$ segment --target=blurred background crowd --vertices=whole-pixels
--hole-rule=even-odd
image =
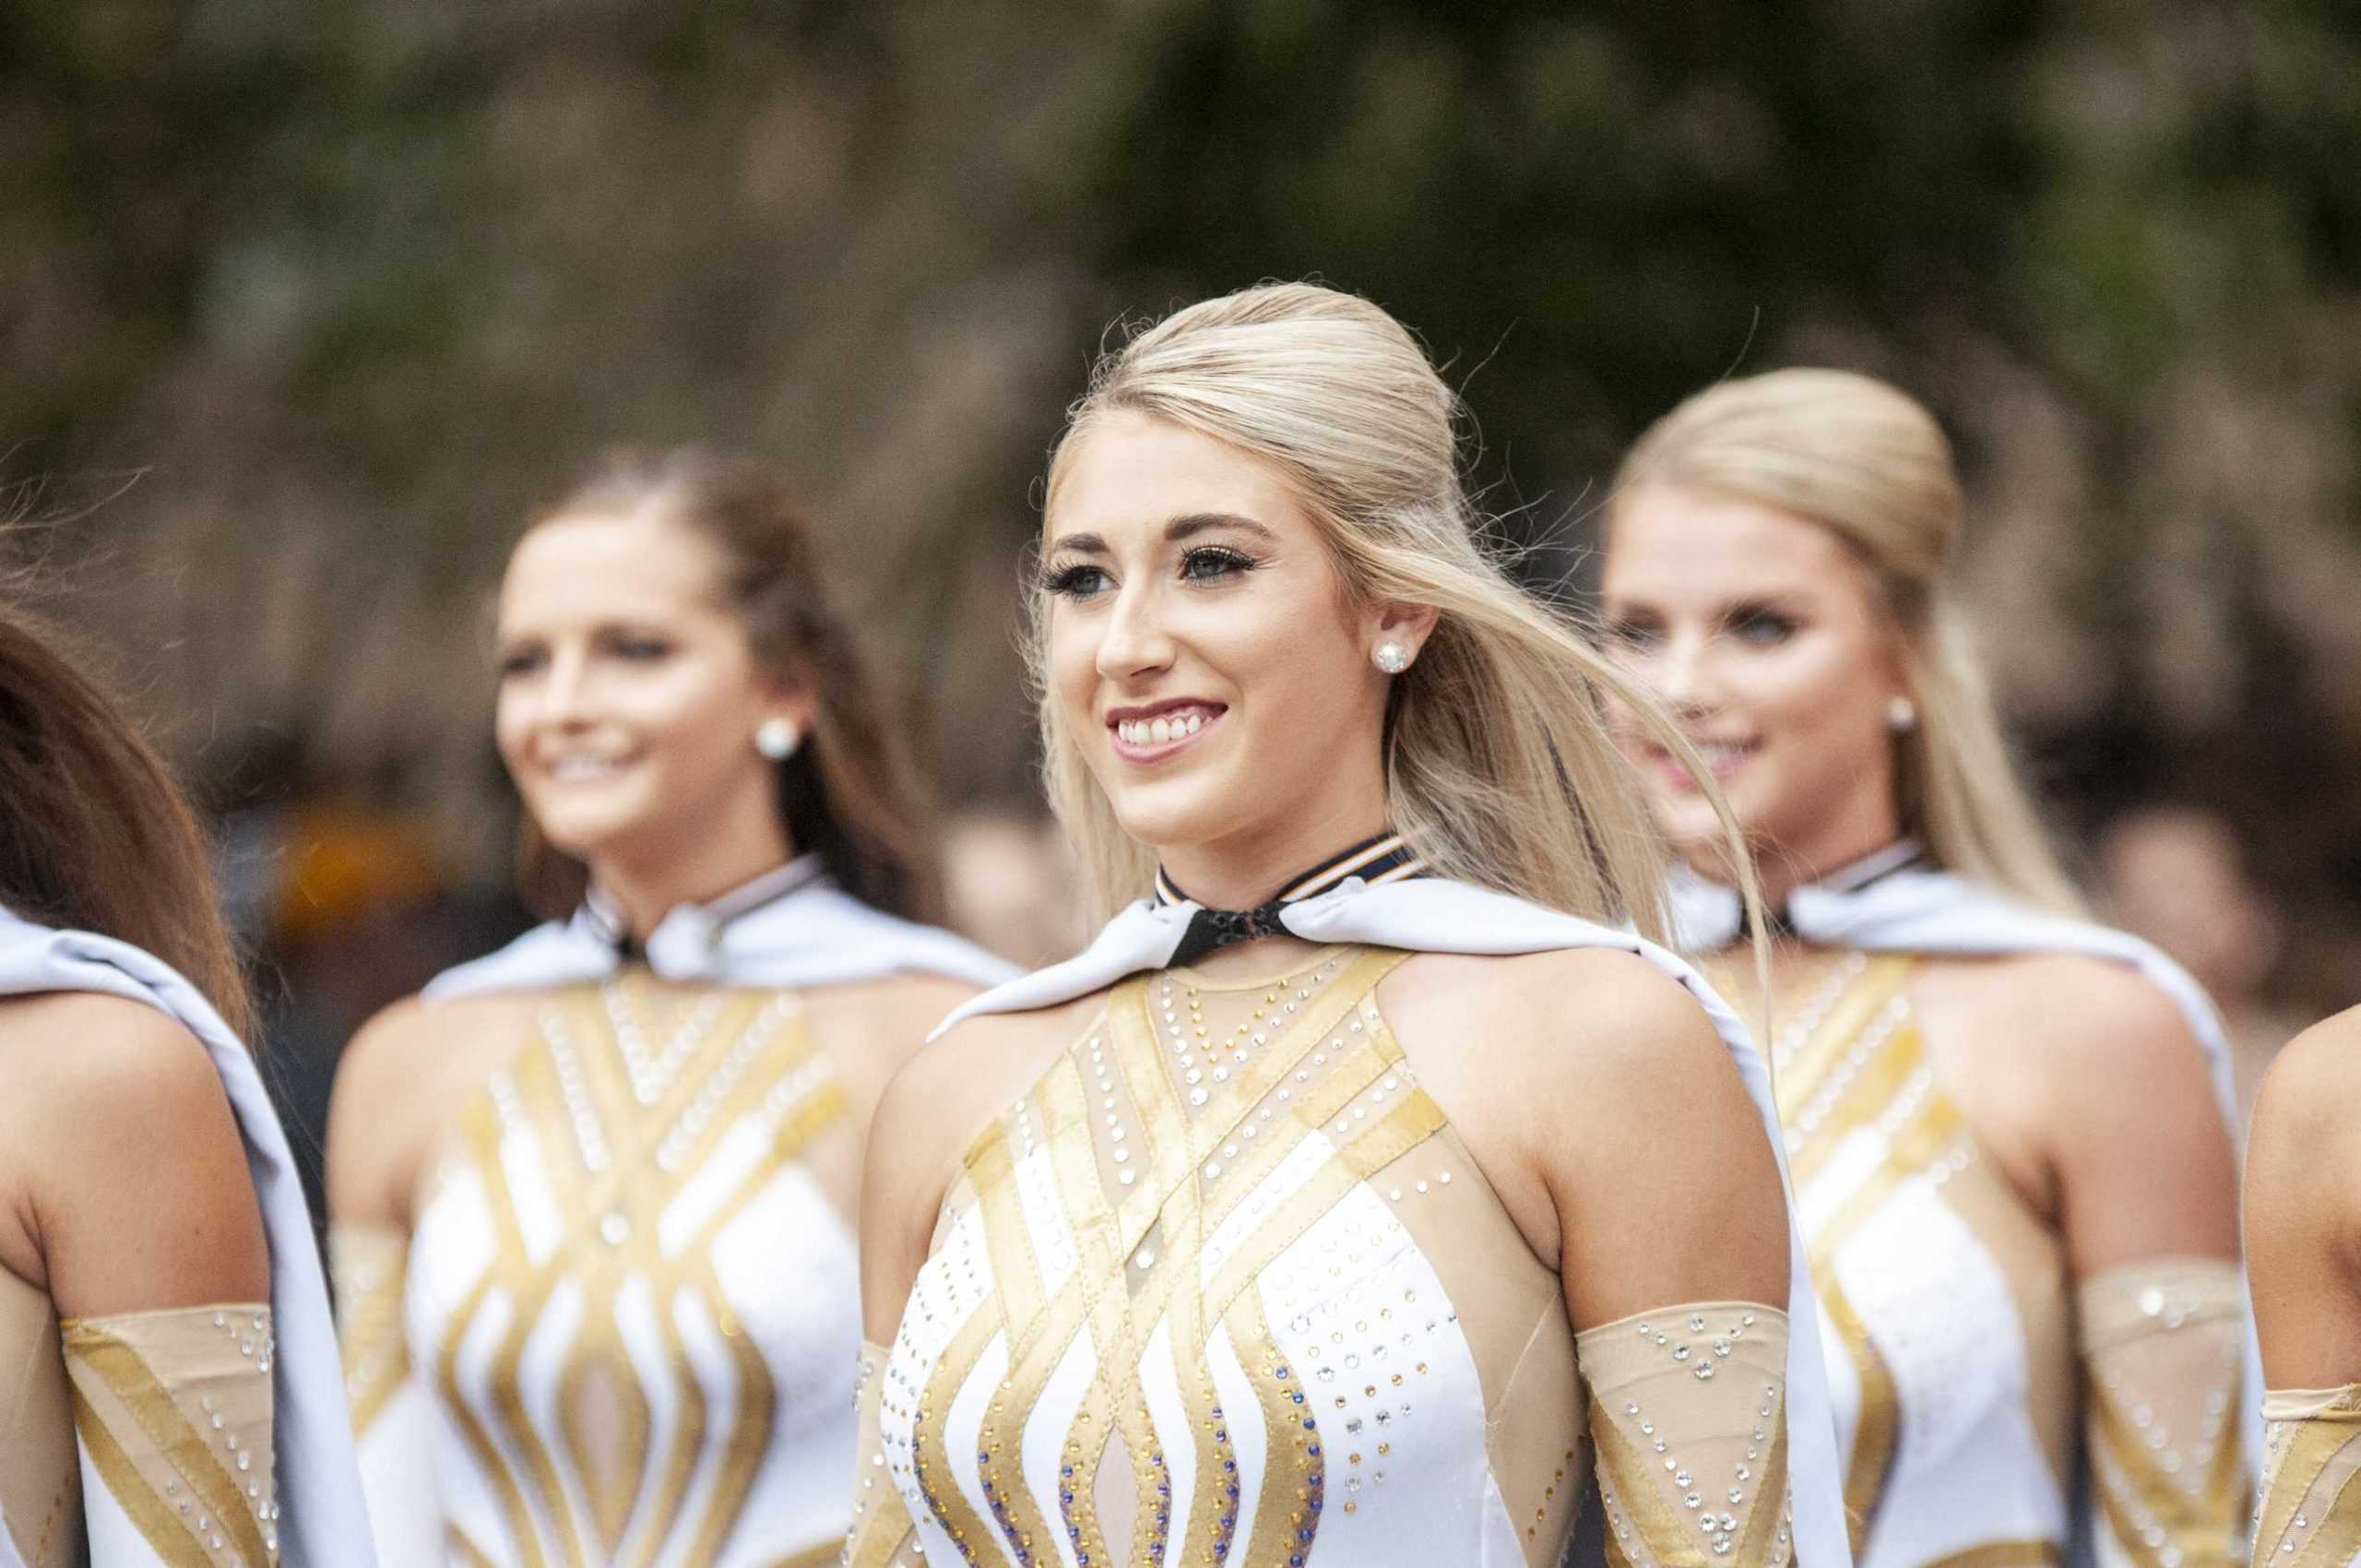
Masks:
[[[1043,455],[1109,323],[1270,278],[1312,277],[1370,295],[1420,330],[1473,406],[1476,471],[1536,588],[1582,595],[1601,484],[1641,426],[1715,376],[1809,362],[1886,375],[1932,406],[1956,441],[1971,494],[1966,596],[2023,752],[2100,902],[2195,968],[2256,1051],[2361,993],[2361,15],[2345,0],[1599,0],[1585,6],[1462,0],[46,0],[0,10],[0,454],[11,565],[131,699],[223,826],[225,868],[271,1018],[269,1046],[299,1102],[323,1095],[334,1051],[370,1011],[524,925],[507,885],[515,804],[491,745],[488,603],[525,511],[603,445],[714,440],[768,458],[798,482],[843,593],[905,689],[949,814],[955,918],[1020,961],[1057,956],[1081,934],[1056,837],[1041,819],[1015,616]]]

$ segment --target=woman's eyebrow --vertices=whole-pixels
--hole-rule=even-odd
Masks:
[[[1052,551],[1069,551],[1089,555],[1108,555],[1111,552],[1105,540],[1096,533],[1078,532],[1060,536],[1050,542],[1049,549]]]
[[[1176,517],[1167,523],[1165,531],[1167,541],[1177,542],[1216,529],[1233,529],[1252,534],[1267,541],[1276,542],[1276,535],[1265,526],[1251,518],[1237,515],[1217,513],[1197,513]]]

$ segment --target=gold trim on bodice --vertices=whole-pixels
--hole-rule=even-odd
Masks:
[[[1109,992],[1104,1013],[968,1147],[893,1348],[872,1352],[848,1562],[863,1568],[912,1562],[919,1535],[972,1564],[1219,1564],[1223,1568],[1290,1568],[1309,1562],[1372,1563],[1371,1543],[1423,1500],[1423,1465],[1489,1473],[1492,1494],[1435,1498],[1491,1550],[1553,1562],[1587,1476],[1575,1348],[1557,1281],[1531,1258],[1379,1013],[1375,990],[1409,953],[1345,947],[1283,979],[1229,987],[1181,969],[1133,977]],[[1785,1564],[1785,1314],[1756,1303],[1666,1308],[1660,1328],[1628,1319],[1592,1339],[1597,1431],[1631,1451],[1619,1562]],[[1565,1426],[1521,1428],[1548,1453],[1516,1453],[1504,1475],[1488,1398],[1517,1401],[1529,1358],[1561,1369]],[[1495,1328],[1480,1351],[1466,1325],[1480,1309]]]
[[[772,1436],[778,1390],[716,1270],[715,1239],[816,1135],[846,1116],[846,1096],[815,1047],[795,993],[670,985],[632,969],[617,980],[554,993],[538,1012],[538,1039],[505,1063],[459,1115],[451,1150],[431,1179],[438,1187],[464,1174],[480,1187],[493,1231],[491,1265],[442,1321],[430,1374],[438,1401],[500,1506],[514,1550],[536,1568],[621,1562],[631,1541],[642,1564],[693,1541],[682,1562],[709,1562],[736,1526]],[[554,1397],[558,1442],[549,1442],[525,1408],[527,1347],[562,1314],[569,1322]],[[723,1408],[711,1408],[686,1342],[685,1317],[729,1360],[734,1393]],[[366,1314],[398,1314],[398,1267],[359,1304]],[[358,1368],[358,1416],[380,1400],[386,1369],[372,1360]],[[485,1336],[493,1336],[481,1400],[462,1383],[462,1358],[481,1359]],[[691,1494],[702,1451],[719,1442],[722,1457],[712,1485]],[[657,1343],[633,1344],[624,1320],[631,1302]],[[487,1561],[508,1562],[507,1553],[455,1538]],[[381,1336],[364,1341],[363,1354],[384,1359]]]
[[[929,1504],[955,1540],[1003,1535],[1048,1555],[1053,1528],[1093,1563],[1113,1562],[1097,1500],[1101,1464],[1128,1465],[1137,1500],[1161,1495],[1164,1456],[1147,1408],[1141,1367],[1148,1336],[1168,1320],[1200,1479],[1234,1469],[1217,1395],[1200,1351],[1217,1325],[1227,1326],[1271,1431],[1298,1431],[1288,1448],[1268,1456],[1259,1496],[1230,1499],[1202,1484],[1190,1539],[1209,1541],[1220,1562],[1242,1516],[1252,1516],[1251,1568],[1284,1563],[1280,1541],[1308,1540],[1325,1501],[1326,1457],[1310,1420],[1288,1413],[1306,1399],[1298,1374],[1272,1341],[1251,1289],[1262,1269],[1349,1188],[1437,1131],[1442,1116],[1423,1090],[1385,1087],[1402,1055],[1391,1034],[1356,1006],[1407,954],[1368,950],[1325,964],[1264,998],[1243,1028],[1218,1040],[1166,977],[1134,977],[1110,994],[1104,1028],[1057,1062],[1027,1096],[974,1142],[964,1161],[990,1248],[1000,1311],[976,1313],[932,1371],[917,1408],[913,1465]],[[1050,1375],[1087,1326],[1098,1367],[1066,1434],[1062,1519],[1042,1519],[1014,1468],[1016,1439]],[[955,1483],[942,1418],[997,1331],[1006,1336],[1007,1369],[975,1460],[994,1523],[976,1515]],[[1052,1295],[1034,1249],[1014,1168],[1036,1148],[1046,1151],[1074,1247],[1073,1277]],[[1336,1145],[1318,1170],[1206,1257],[1206,1243],[1287,1158],[1316,1134]],[[1134,1527],[1157,1553],[1172,1522],[1149,1508]],[[1103,1134],[1090,1106],[1112,1099],[1125,1110]],[[1168,1036],[1161,1043],[1150,1004],[1153,987]]]

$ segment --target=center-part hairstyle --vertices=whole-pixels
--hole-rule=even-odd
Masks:
[[[711,447],[693,445],[663,450],[626,447],[605,452],[554,501],[533,513],[525,531],[568,516],[658,515],[710,542],[723,562],[718,594],[743,628],[757,666],[813,700],[814,723],[792,755],[776,766],[777,809],[796,854],[816,853],[836,885],[873,907],[911,919],[932,919],[940,901],[932,818],[896,707],[872,675],[848,622],[835,607],[822,581],[806,521],[781,480],[763,464]],[[587,887],[587,867],[550,844],[528,811],[519,824],[518,874],[522,897],[543,918],[564,919],[578,906]]]
[[[91,932],[142,948],[189,980],[242,1039],[252,1022],[246,984],[218,900],[208,840],[167,764],[104,688],[66,656],[56,635],[21,609],[0,605],[0,903],[24,919],[56,928]]]
[[[1630,920],[1644,935],[1661,936],[1667,850],[1638,775],[1613,743],[1605,720],[1609,697],[1628,703],[1723,802],[1662,710],[1602,659],[1582,626],[1517,587],[1462,484],[1457,398],[1408,331],[1380,307],[1356,296],[1309,284],[1273,284],[1200,303],[1149,327],[1101,358],[1051,460],[1047,494],[1055,499],[1067,454],[1109,415],[1141,413],[1199,433],[1271,467],[1321,531],[1347,591],[1358,602],[1401,602],[1438,609],[1440,620],[1413,665],[1393,679],[1382,742],[1392,825],[1434,872],[1596,921]],[[1075,844],[1101,920],[1151,888],[1153,851],[1125,835],[1062,719],[1043,672],[1048,596],[1035,595],[1033,653],[1050,801]],[[1751,866],[1730,826],[1731,850],[1751,898]]]
[[[1898,821],[1943,869],[2048,908],[2075,912],[2082,903],[2042,832],[2037,813],[2011,760],[1992,698],[1944,583],[1963,522],[1963,493],[1950,445],[1934,416],[1906,393],[1867,375],[1824,369],[1789,369],[1719,384],[1689,398],[1649,428],[1628,454],[1613,490],[1618,498],[1656,483],[1776,508],[1830,529],[1864,565],[1879,613],[1892,637],[1918,722],[1897,742]]]

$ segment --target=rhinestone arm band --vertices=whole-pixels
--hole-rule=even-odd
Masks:
[[[273,1484],[272,1316],[267,1304],[240,1303],[62,1321],[60,1325],[85,1491],[84,1504],[91,1568],[269,1568],[278,1559],[277,1505]]]
[[[2085,1373],[2084,1443],[2102,1528],[2121,1553],[2121,1561],[2145,1568],[2220,1568],[2243,1560],[2240,1539],[2249,1492],[2237,1421],[2245,1298],[2236,1265],[2225,1260],[2168,1259],[2127,1265],[2088,1280],[2078,1294],[2080,1341]]]
[[[1754,1302],[1678,1304],[1584,1331],[1576,1338],[1576,1356],[1587,1390],[1606,1533],[1623,1557],[1668,1568],[1784,1568],[1793,1560],[1786,1491],[1785,1379],[1789,1328],[1785,1312]]]
[[[412,1372],[404,1318],[408,1237],[393,1227],[346,1223],[330,1227],[327,1250],[338,1310],[338,1328],[347,1395],[354,1423],[355,1443],[379,1562],[384,1564],[439,1562],[446,1552],[433,1472],[433,1415],[429,1392]]]
[[[2278,1568],[2344,1568],[2361,1555],[2361,1488],[2353,1484],[2361,1468],[2361,1384],[2324,1390],[2271,1390],[2261,1407],[2266,1430],[2263,1479],[2253,1561]]]
[[[842,1562],[846,1568],[926,1568],[926,1559],[901,1497],[888,1474],[880,1432],[880,1408],[884,1380],[880,1373],[889,1353],[885,1348],[863,1341],[856,1396],[859,1422],[856,1470],[852,1491],[852,1518]]]

